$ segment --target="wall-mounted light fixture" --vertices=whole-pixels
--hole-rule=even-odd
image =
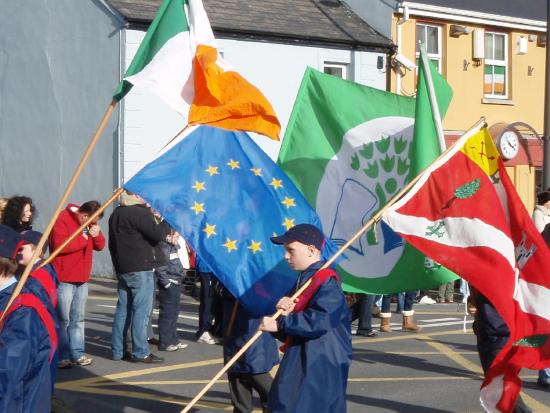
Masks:
[[[396,53],[392,60],[393,64],[393,67],[401,67],[405,69],[410,70],[416,69],[416,67],[415,63],[410,60],[400,53]]]
[[[522,55],[527,54],[528,48],[528,41],[527,37],[521,36],[517,39],[516,47],[517,45],[516,51],[518,55]]]
[[[473,43],[473,51],[472,56],[474,60],[474,66],[479,66],[484,58],[484,46],[485,42],[484,35],[484,29],[478,28],[473,30],[473,37],[472,35]]]
[[[467,26],[456,25],[452,24],[454,25],[450,25],[449,31],[449,35],[453,37],[459,37],[470,33],[474,30],[470,28],[465,27]]]

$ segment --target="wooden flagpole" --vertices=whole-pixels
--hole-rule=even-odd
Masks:
[[[111,204],[117,199],[124,190],[123,188],[119,188],[114,191],[111,197],[95,212],[69,237],[53,252],[47,258],[37,267],[40,268],[50,263],[61,253],[63,249],[79,235],[81,234],[83,230],[87,227]]]
[[[442,153],[428,166],[418,175],[413,179],[394,196],[388,202],[385,206],[381,209],[351,238],[328,260],[322,266],[318,271],[328,267],[358,238],[363,234],[375,223],[381,219],[385,211],[403,197],[424,175],[428,169],[442,158],[453,148],[457,145],[461,145],[471,136],[482,128],[487,126],[483,117],[477,122],[452,145]],[[203,388],[189,403],[180,413],[187,413],[218,380],[254,343],[261,335],[263,331],[258,330],[249,340],[224,366]],[[304,292],[311,282],[312,278],[311,276],[296,292],[291,298],[294,302]],[[276,319],[282,314],[283,310],[278,310],[271,318]]]
[[[3,320],[8,311],[7,311],[21,291],[25,283],[47,240],[57,218],[64,206],[92,152],[95,147],[107,124],[118,101],[113,99],[104,114],[99,124],[97,129],[83,155],[64,193],[59,201],[57,206],[33,254],[29,263],[25,268],[4,310],[0,316],[0,322]],[[4,323],[0,323],[0,328]]]

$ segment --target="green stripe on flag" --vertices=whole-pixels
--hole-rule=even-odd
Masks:
[[[185,13],[184,6],[188,0],[165,0],[162,4],[155,18],[151,24],[139,48],[126,73],[124,78],[135,74],[141,71],[153,58],[157,53],[166,43],[170,39],[179,33],[189,31],[189,26],[187,17]],[[133,86],[128,82],[124,80],[118,85],[113,98],[120,101],[130,90]]]

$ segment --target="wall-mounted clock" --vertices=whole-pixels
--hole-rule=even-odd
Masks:
[[[498,148],[501,154],[505,159],[509,160],[514,158],[518,154],[520,146],[520,139],[517,133],[513,130],[508,129],[503,131],[500,135],[497,142]]]

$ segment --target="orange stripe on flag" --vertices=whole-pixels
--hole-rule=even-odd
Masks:
[[[194,76],[195,96],[189,112],[189,124],[208,124],[221,127],[226,129],[258,132],[275,140],[279,140],[280,124],[271,105],[260,91],[235,71],[224,71],[217,63],[218,53],[216,48],[210,46],[198,45],[194,61]]]

